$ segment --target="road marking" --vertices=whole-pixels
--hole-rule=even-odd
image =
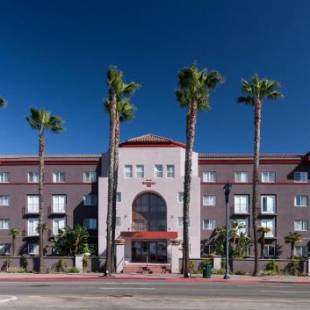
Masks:
[[[147,287],[149,288],[141,287],[101,287],[98,289],[105,290],[154,290],[157,288],[151,288]]]
[[[17,300],[17,297],[15,296],[0,295],[0,303],[4,303]],[[3,298],[4,296],[4,300]]]
[[[298,293],[302,293],[303,295],[304,291],[300,291],[284,290],[276,290],[270,289],[272,290],[260,290],[260,292],[265,293],[284,293],[282,294],[295,293],[293,294]]]

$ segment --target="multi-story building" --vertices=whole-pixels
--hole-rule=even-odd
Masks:
[[[135,263],[153,263],[168,264],[172,271],[178,271],[183,236],[182,213],[185,149],[184,144],[165,138],[153,135],[147,135],[131,139],[120,144],[119,173],[116,227],[118,271],[126,271],[127,267]],[[104,255],[106,242],[107,181],[108,153],[101,155],[48,156],[45,161],[46,165],[44,200],[44,218],[50,229],[45,237],[45,245],[50,246],[48,239],[65,226],[84,225],[90,232],[90,242],[100,255]],[[290,254],[290,245],[285,243],[285,236],[294,231],[299,232],[304,239],[294,247],[295,255],[308,256],[310,236],[309,228],[310,214],[309,202],[310,192],[310,154],[305,155],[263,155],[261,161],[257,211],[259,225],[268,228],[263,256],[287,258]],[[190,258],[200,258],[200,240],[212,243],[212,233],[216,227],[225,225],[225,207],[223,187],[226,182],[230,182],[232,186],[229,205],[231,223],[238,222],[243,232],[251,236],[252,232],[251,210],[252,188],[252,157],[241,155],[206,155],[193,152],[192,183],[190,213]],[[9,234],[9,228],[17,228],[22,232],[16,242],[16,253],[36,254],[38,250],[38,238],[36,229],[38,222],[38,157],[8,156],[0,158],[0,254],[9,253],[11,241]],[[47,247],[46,254],[53,254],[53,248]],[[249,248],[249,256],[254,252]]]

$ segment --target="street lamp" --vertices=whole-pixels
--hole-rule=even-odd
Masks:
[[[231,189],[231,185],[228,181],[224,186],[223,188],[225,197],[226,217],[226,255],[225,268],[224,279],[228,279],[230,278],[229,273],[229,213],[228,209],[229,197]]]

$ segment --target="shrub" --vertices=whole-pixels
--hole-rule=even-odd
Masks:
[[[237,275],[246,275],[247,273],[243,271],[236,271],[232,274]]]
[[[82,262],[83,272],[87,272],[87,270],[89,263],[89,256],[88,254],[84,254],[83,257]]]
[[[197,270],[195,268],[195,264],[193,260],[189,260],[188,265],[188,272],[192,274],[198,273],[197,272]]]
[[[10,267],[7,272],[10,273],[22,273],[26,272],[24,268],[18,267]]]
[[[301,266],[300,261],[299,259],[293,259],[286,267],[286,268],[290,275],[298,276],[302,274],[302,270]]]
[[[22,255],[20,260],[20,264],[23,269],[27,272],[28,265],[28,261],[26,256],[24,255]]]
[[[78,273],[81,271],[79,269],[75,267],[70,267],[72,268],[68,268],[67,271],[69,273]]]
[[[67,265],[66,267],[66,265],[63,257],[61,257],[58,261],[56,265],[56,267],[55,267],[57,272],[65,272],[66,270]]]
[[[277,262],[273,260],[269,262],[268,262],[265,267],[265,271],[270,273],[270,275],[274,275],[279,273],[280,272],[280,268]]]
[[[218,275],[224,274],[225,271],[224,268],[219,268],[221,269],[212,269],[212,274],[220,274]]]

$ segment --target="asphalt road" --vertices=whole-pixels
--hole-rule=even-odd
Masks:
[[[239,310],[264,309],[272,307],[272,310],[299,309],[297,310],[310,309],[310,284],[284,284],[264,283],[258,284],[198,283],[181,282],[177,283],[158,281],[103,280],[99,281],[26,282],[0,282],[0,309],[103,309],[115,310],[134,309],[145,309],[149,310],[166,309],[172,310],[193,309],[215,310],[222,309]]]

